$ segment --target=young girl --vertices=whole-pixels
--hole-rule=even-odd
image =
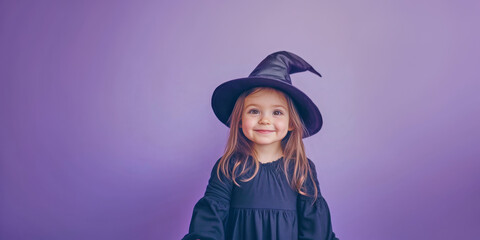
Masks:
[[[306,156],[302,139],[318,132],[322,125],[322,118],[318,109],[308,96],[291,84],[290,74],[307,70],[320,76],[311,66],[297,55],[285,51],[273,53],[263,60],[248,77],[229,81],[218,86],[212,95],[212,107],[219,120],[231,128],[224,155],[214,165],[204,197],[199,200],[194,208],[189,230],[183,240],[198,239],[232,239],[236,240],[275,239],[337,239],[332,231],[329,209],[325,200],[320,193],[315,166]]]

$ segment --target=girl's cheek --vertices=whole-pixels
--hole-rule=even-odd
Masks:
[[[281,128],[285,128],[288,129],[289,127],[289,123],[287,122],[282,122],[281,124]]]
[[[252,123],[255,121],[249,120],[248,120],[244,122],[244,126],[247,127],[251,127],[255,124]]]

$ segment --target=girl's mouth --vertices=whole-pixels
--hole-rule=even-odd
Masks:
[[[264,134],[266,134],[274,132],[273,130],[254,130],[257,132]]]

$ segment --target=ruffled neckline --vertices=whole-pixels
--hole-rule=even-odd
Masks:
[[[280,158],[274,161],[263,163],[259,162],[261,167],[273,169],[276,169],[280,163],[281,162],[283,161],[283,157],[280,157]]]

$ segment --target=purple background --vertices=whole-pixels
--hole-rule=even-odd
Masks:
[[[303,57],[325,76],[320,79],[309,73],[293,74],[293,82],[316,102],[323,114],[325,123],[320,133],[305,140],[308,156],[316,163],[323,194],[331,207],[334,231],[343,239],[473,239],[480,235],[480,147],[479,67],[480,59],[480,1],[375,1],[253,1],[244,3],[216,1],[99,2],[47,1],[0,1],[0,239],[179,239],[187,232],[194,204],[203,195],[211,169],[224,148],[228,129],[216,119],[210,106],[210,97],[215,87],[226,80],[247,76],[266,55],[278,50],[289,50]]]

